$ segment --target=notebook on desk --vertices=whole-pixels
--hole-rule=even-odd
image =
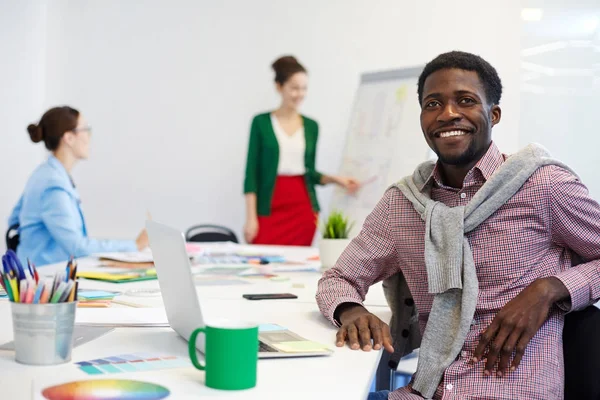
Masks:
[[[153,221],[147,221],[146,226],[153,255],[156,269],[168,320],[172,328],[186,340],[190,338],[192,331],[199,327],[205,326],[196,290],[192,276],[190,263],[186,250],[184,236],[180,231]],[[259,326],[259,358],[273,358],[319,356],[331,355],[332,351],[324,345],[306,339],[282,327],[275,325],[264,324]],[[195,347],[204,354],[204,341],[198,340]]]
[[[112,283],[126,283],[157,279],[156,269],[149,269],[135,272],[108,272],[86,271],[77,271],[77,277],[86,279],[95,280]]]

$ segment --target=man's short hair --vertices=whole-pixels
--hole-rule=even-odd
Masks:
[[[427,77],[437,71],[444,69],[459,69],[473,71],[477,73],[483,85],[487,101],[495,105],[499,104],[502,92],[502,83],[494,67],[478,55],[460,51],[453,51],[438,55],[435,59],[426,64],[418,80],[418,95],[419,103],[422,103],[424,83]]]

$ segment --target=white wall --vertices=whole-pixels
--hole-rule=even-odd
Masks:
[[[531,21],[523,24],[522,47],[523,75],[520,130],[522,143],[539,142],[549,149],[552,155],[566,163],[577,172],[593,198],[600,202],[600,174],[598,174],[600,141],[598,130],[600,123],[600,115],[597,111],[597,103],[600,96],[600,3],[596,0],[580,0],[576,2],[565,0],[548,0],[543,3],[542,18],[538,21]],[[525,4],[532,7],[541,6],[537,1],[526,0]]]
[[[278,55],[292,53],[310,70],[310,88],[303,112],[319,120],[321,128],[317,167],[324,172],[333,173],[338,169],[354,94],[361,72],[422,64],[441,52],[458,49],[479,53],[497,67],[505,85],[503,120],[495,136],[504,151],[515,151],[518,142],[519,78],[519,1],[485,2],[472,0],[455,3],[440,1],[421,2],[390,0],[280,0],[171,1],[55,0],[49,4],[46,106],[65,103],[80,108],[94,127],[92,159],[78,166],[74,175],[83,199],[91,234],[98,236],[133,237],[142,225],[147,208],[155,218],[183,229],[196,222],[220,222],[240,232],[244,219],[242,181],[250,119],[254,113],[272,109],[278,105],[269,65]],[[331,189],[321,189],[318,194],[325,212],[328,207]]]
[[[0,64],[0,119],[2,126],[0,137],[2,152],[0,159],[1,192],[0,199],[0,225],[2,229],[2,239],[0,243],[0,251],[4,252],[5,248],[4,234],[7,228],[6,221],[22,190],[28,177],[37,164],[43,159],[42,144],[34,145],[30,140],[26,130],[28,124],[36,121],[42,111],[44,93],[45,61],[46,0],[17,1],[0,0],[0,53],[2,57]]]

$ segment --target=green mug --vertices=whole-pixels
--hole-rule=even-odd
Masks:
[[[205,384],[210,388],[226,390],[241,390],[256,387],[257,373],[258,351],[259,345],[257,325],[245,324],[220,324],[196,329],[192,332],[189,342],[189,353],[192,363],[197,369],[205,371]],[[205,365],[201,364],[197,359],[196,344],[197,336],[201,333],[205,333]]]

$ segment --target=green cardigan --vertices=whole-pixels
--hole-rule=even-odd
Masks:
[[[257,199],[257,214],[263,216],[270,216],[272,198],[276,179],[279,161],[279,145],[271,122],[270,113],[263,113],[254,117],[251,126],[244,185],[244,193],[256,193]],[[304,127],[306,144],[305,157],[305,181],[312,207],[315,212],[320,211],[314,187],[315,184],[321,184],[321,174],[315,170],[316,147],[318,135],[318,126],[317,122],[302,115]]]

